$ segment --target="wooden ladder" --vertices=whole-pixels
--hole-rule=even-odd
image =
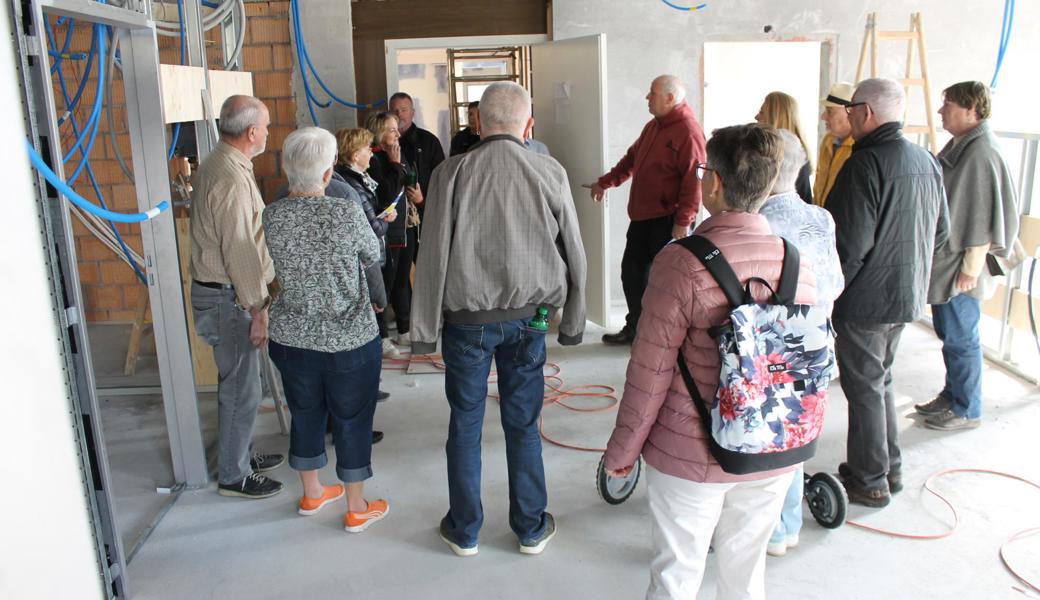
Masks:
[[[864,79],[863,75],[868,49],[870,53],[870,78],[878,77],[879,41],[907,41],[907,54],[905,76],[896,80],[902,83],[908,96],[910,87],[920,87],[923,92],[927,125],[904,125],[903,132],[910,134],[924,134],[928,136],[929,147],[933,154],[938,153],[937,140],[928,70],[928,65],[921,13],[911,13],[909,31],[877,31],[877,12],[868,13],[865,33],[861,48],[855,80],[857,84]],[[919,53],[920,77],[915,78],[911,76],[915,42]]]

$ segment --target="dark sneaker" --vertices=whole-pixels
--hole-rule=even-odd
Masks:
[[[850,503],[858,504],[874,508],[882,508],[888,505],[891,500],[891,496],[888,490],[883,489],[871,490],[862,488],[850,480],[844,480],[843,483]]]
[[[924,416],[933,416],[941,414],[942,412],[950,407],[951,403],[950,399],[942,394],[938,394],[933,400],[923,404],[915,404],[914,408],[917,413]]]
[[[473,556],[478,553],[478,545],[474,544],[471,546],[464,546],[456,543],[449,538],[446,529],[444,520],[442,519],[438,530],[439,536],[443,542],[447,544],[457,556],[464,557]]]
[[[635,335],[634,329],[626,325],[624,328],[617,333],[611,334],[604,334],[601,339],[604,344],[611,345],[628,345],[633,342]]]
[[[380,390],[377,393],[377,402],[382,402],[388,400],[390,397],[390,393]]]
[[[285,456],[278,454],[253,454],[250,461],[250,466],[253,472],[257,472],[262,473],[270,471],[282,465],[285,461]]]
[[[890,494],[896,494],[902,491],[904,488],[900,471],[890,471],[886,477],[888,482]],[[851,469],[847,462],[841,462],[838,467],[838,473],[839,477],[843,482],[852,477]]]
[[[380,443],[384,437],[384,433],[381,431],[375,431],[375,429],[372,433],[372,444]]]
[[[926,418],[924,423],[925,427],[936,430],[945,431],[952,431],[973,429],[978,428],[981,424],[981,418],[970,419],[958,415],[948,408],[939,414]]]
[[[540,554],[548,543],[555,535],[557,531],[554,518],[551,513],[545,512],[546,525],[543,531],[537,538],[525,542],[521,541],[519,549],[521,553],[525,554],[534,555]]]
[[[240,481],[230,484],[218,484],[218,493],[223,496],[242,497],[252,499],[260,499],[273,496],[283,490],[283,484],[258,473],[253,473]]]

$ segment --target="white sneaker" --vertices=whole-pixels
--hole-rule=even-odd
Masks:
[[[798,546],[799,542],[799,534],[794,534],[786,537],[785,543],[788,548],[794,548]]]
[[[411,343],[410,337],[410,333],[398,334],[396,338],[396,345],[404,347],[410,347]]]
[[[382,356],[385,358],[392,358],[396,359],[401,357],[400,351],[394,343],[388,338],[382,338]]]
[[[786,541],[776,543],[771,543],[767,544],[766,553],[770,556],[778,557],[786,555],[788,545],[787,545]]]

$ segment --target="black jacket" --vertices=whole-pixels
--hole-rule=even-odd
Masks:
[[[396,200],[397,217],[389,225],[386,235],[386,239],[388,247],[397,247],[406,245],[407,198],[403,191],[404,187],[405,167],[399,163],[391,163],[386,152],[381,150],[373,155],[367,173],[379,184],[376,190],[377,204],[377,211],[381,212]]]
[[[457,132],[451,141],[449,155],[454,156],[467,152],[469,149],[480,141],[480,135],[475,132],[471,128],[467,127]]]
[[[922,313],[926,298],[934,249],[946,242],[949,227],[946,198],[939,164],[929,152],[905,139],[899,121],[884,124],[855,143],[850,157],[838,175],[825,207],[834,216],[838,252],[846,283],[844,291],[837,300],[833,312],[834,318],[871,323],[904,323],[917,319]]]
[[[405,162],[417,171],[417,180],[425,197],[429,190],[430,177],[434,169],[445,159],[442,145],[437,137],[432,133],[419,127],[413,123],[406,133],[402,134],[399,141]],[[418,207],[421,213],[424,208],[424,204]]]

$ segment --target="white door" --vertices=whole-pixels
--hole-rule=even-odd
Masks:
[[[567,171],[588,263],[586,298],[588,320],[605,327],[609,324],[610,294],[607,271],[609,254],[608,215],[605,204],[594,203],[583,184],[590,184],[607,171],[606,102],[606,42],[604,34],[532,45],[532,84],[535,125],[533,137],[545,143],[552,154]]]

